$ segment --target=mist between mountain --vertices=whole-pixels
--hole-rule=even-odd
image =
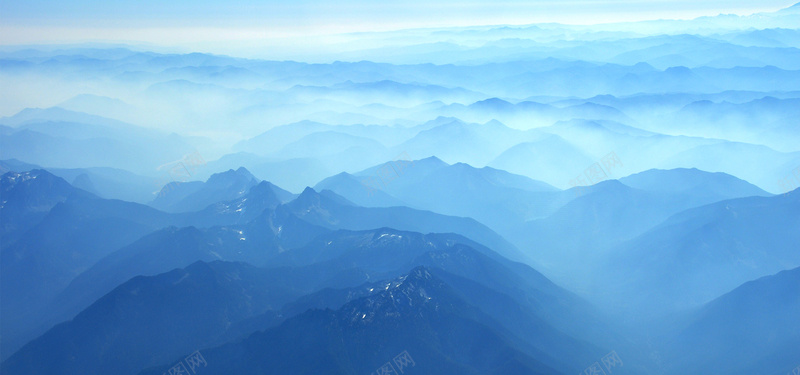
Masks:
[[[800,166],[797,166],[787,177],[778,179],[778,184],[784,195],[796,189],[800,183]]]
[[[405,151],[392,160],[383,164],[375,170],[375,176],[369,176],[361,181],[362,186],[364,186],[367,191],[368,196],[371,196],[375,191],[387,186],[391,182],[400,177],[405,171],[405,170],[414,165],[413,161]]]
[[[166,163],[156,168],[157,171],[163,172],[160,176],[155,179],[156,190],[153,194],[161,197],[175,188],[178,184],[189,181],[189,179],[194,173],[196,169],[207,164],[201,154],[197,151],[184,155],[181,159],[172,162]]]
[[[207,363],[206,361],[199,351],[195,351],[163,374],[168,375],[179,375],[196,374],[198,369],[202,364],[202,367],[207,367]]]
[[[413,359],[410,355],[406,349],[398,355],[394,357],[392,361],[387,362],[369,375],[391,375],[404,374],[404,371],[409,367],[415,367],[416,364]]]
[[[583,173],[578,175],[577,177],[569,181],[570,187],[576,188],[575,191],[576,195],[580,196],[583,192],[583,187],[590,186],[607,179],[612,175],[612,170],[624,166],[620,159],[614,151],[612,151],[606,155],[598,162],[596,162],[585,169]]]
[[[621,368],[624,364],[616,352],[616,351],[612,351],[605,356],[601,358],[600,362],[595,362],[578,375],[602,375],[613,374],[611,369],[617,367],[618,364]],[[604,366],[601,367],[600,363]]]

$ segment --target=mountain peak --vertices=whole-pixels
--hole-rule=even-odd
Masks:
[[[272,184],[266,181],[261,181],[258,185],[252,186],[248,192],[247,197],[257,197],[264,198],[272,200],[279,202],[280,200],[275,191]]]
[[[340,311],[342,320],[354,325],[367,325],[378,319],[405,319],[427,315],[441,314],[453,309],[459,308],[461,304],[453,294],[448,285],[433,275],[430,269],[425,266],[417,266],[407,274],[386,282],[383,286],[384,290],[374,295],[353,301],[342,307]]]
[[[319,206],[320,202],[321,195],[311,187],[306,187],[299,196],[298,196],[292,201],[289,204],[296,209],[301,209],[313,206]]]
[[[514,108],[513,104],[509,102],[495,97],[476,102],[468,107],[481,109],[502,110],[509,110]]]
[[[40,169],[35,169],[30,171],[24,172],[9,172],[5,173],[2,177],[2,182],[4,186],[3,189],[4,190],[9,187],[15,185],[37,178],[41,173],[50,173]]]
[[[311,207],[321,208],[324,206],[353,206],[354,204],[343,197],[330,190],[323,190],[319,192],[310,187],[306,187],[300,195],[289,204],[295,210],[310,212]]]
[[[258,179],[253,175],[244,167],[241,167],[236,170],[230,169],[227,171],[213,174],[206,182],[206,184],[213,185],[218,185],[222,184],[226,185],[241,182],[247,185],[253,186],[257,184]]]
[[[497,127],[504,128],[507,126],[504,124],[496,119],[492,119],[484,124],[485,127]]]
[[[408,275],[405,281],[411,282],[419,280],[431,280],[434,278],[427,266],[418,266],[411,270]]]
[[[695,168],[676,168],[667,170],[657,169],[652,169],[637,173],[620,179],[622,183],[631,187],[642,190],[660,192],[670,192],[675,193],[686,192],[717,197],[723,199],[751,196],[768,196],[769,194],[756,186],[748,182],[731,175],[721,172],[708,172]]]
[[[426,122],[420,125],[421,126],[427,128],[431,128],[443,125],[454,123],[463,123],[463,121],[455,117],[447,116],[439,116],[432,120]]]
[[[694,75],[693,74],[691,69],[687,67],[683,66],[675,66],[667,68],[664,72],[666,73],[666,74],[674,76],[687,77]]]
[[[298,198],[298,199],[311,197],[315,197],[319,195],[312,187],[307,186],[303,191]]]
[[[435,156],[431,156],[424,158],[417,161],[415,163],[425,164],[434,167],[445,167],[450,165],[447,163]]]
[[[5,194],[12,190],[17,188],[32,189],[30,194],[64,194],[65,197],[78,190],[62,178],[54,175],[43,169],[34,169],[26,172],[7,172],[0,177],[0,190]]]

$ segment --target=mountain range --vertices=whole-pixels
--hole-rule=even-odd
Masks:
[[[670,4],[682,19],[603,23],[603,6],[627,9],[607,16],[623,20],[660,4],[573,4],[570,18],[591,10],[590,24],[526,23],[528,10],[557,20],[557,5],[544,10],[541,4],[304,4],[139,4],[129,6],[77,4],[2,4],[9,34],[0,49],[0,374],[119,374],[635,374],[688,375],[716,373],[783,375],[799,372],[800,260],[800,131],[800,5],[752,14],[721,14],[689,19],[723,4]],[[491,25],[442,26],[470,11]],[[346,11],[348,24],[318,24],[317,14]],[[108,41],[67,44],[83,29]],[[12,40],[34,40],[45,34],[61,44],[10,45]],[[415,29],[390,30],[413,13]],[[363,19],[377,9],[392,19]],[[233,23],[245,8],[251,21]],[[271,22],[288,9],[305,9]],[[747,11],[727,3],[725,13]],[[499,17],[510,9],[521,9],[512,18]],[[164,23],[177,9],[179,22]],[[303,35],[279,31],[291,25]],[[49,23],[39,22],[57,9]]]

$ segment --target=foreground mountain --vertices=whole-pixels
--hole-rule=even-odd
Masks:
[[[404,208],[383,209],[358,207],[331,193],[323,197],[310,189],[291,203],[281,205],[274,185],[264,182],[249,189],[249,193],[233,201],[217,203],[195,213],[167,214],[142,205],[93,197],[71,199],[60,204],[22,238],[3,249],[2,275],[3,319],[3,352],[6,356],[53,324],[70,317],[102,294],[130,277],[141,274],[153,274],[188,265],[191,261],[220,259],[245,261],[260,264],[281,251],[303,245],[325,230],[342,228],[363,229],[385,226],[428,232],[453,232],[468,235],[509,254],[516,254],[516,249],[491,230],[473,221]],[[200,228],[238,223],[237,227],[219,228],[194,239],[196,252],[188,252],[189,247],[180,247],[174,252],[153,252],[152,249],[172,250],[171,244],[189,245],[183,240],[166,236],[158,243],[141,246],[130,255],[119,258],[128,261],[117,261],[103,271],[86,278],[88,290],[83,290],[77,286],[59,296],[60,302],[53,301],[75,278],[105,257],[147,234],[164,227],[194,225]],[[163,263],[154,262],[151,255],[161,259]],[[204,241],[219,244],[210,247]],[[71,252],[62,251],[66,246]]]
[[[398,274],[397,265],[404,265],[400,270],[422,265],[441,269],[452,275],[448,282],[463,291],[468,301],[491,313],[509,329],[525,333],[525,341],[542,351],[561,358],[566,348],[555,343],[572,343],[567,346],[575,350],[587,346],[564,337],[563,333],[601,347],[613,346],[621,350],[637,351],[629,341],[621,340],[612,327],[585,302],[556,285],[529,266],[509,261],[488,248],[462,237],[451,235],[425,235],[384,229],[373,232],[334,233],[321,236],[306,247],[282,254],[270,263],[282,266],[309,266],[311,273],[329,281],[319,283],[318,286],[342,285],[340,280],[350,280],[354,275],[344,272],[330,273],[334,270],[357,267],[357,275],[366,272],[370,279],[390,277]],[[513,308],[489,296],[493,293],[500,293],[515,302]],[[637,361],[632,361],[632,365],[643,365]]]
[[[179,269],[153,277],[136,277],[97,301],[70,321],[60,324],[26,346],[2,364],[2,372],[9,374],[80,374],[109,372],[131,374],[143,366],[161,363],[211,340],[224,331],[229,323],[265,310],[270,306],[265,304],[272,301],[278,305],[296,295],[290,285],[281,286],[282,280],[242,263],[204,263],[200,262],[184,269]]]
[[[48,366],[64,368],[65,373],[112,371],[126,373],[154,364],[150,360],[165,362],[182,353],[223,341],[224,336],[236,342],[257,330],[269,329],[287,318],[304,311],[296,306],[339,308],[360,294],[332,292],[330,288],[353,288],[363,284],[397,277],[420,265],[442,269],[442,276],[470,306],[469,310],[479,310],[491,316],[489,328],[483,335],[504,337],[497,345],[508,345],[550,366],[574,370],[568,359],[580,358],[583,363],[603,354],[603,347],[626,348],[596,315],[592,308],[526,266],[508,261],[492,251],[465,238],[453,235],[430,235],[382,229],[364,232],[341,231],[323,235],[304,248],[283,253],[270,263],[273,268],[257,269],[229,263],[196,263],[188,268],[150,277],[135,277],[107,294],[71,320],[55,327],[23,348],[3,364],[10,373],[36,372]],[[140,343],[175,334],[182,334],[182,344],[167,348],[161,345],[149,346]],[[195,319],[170,326],[173,320],[187,315],[189,306],[203,309],[201,327]],[[224,287],[230,298],[245,298],[246,303],[216,305],[217,287]],[[292,308],[279,308],[286,303],[307,293],[314,293]],[[431,322],[424,334],[450,337]],[[32,363],[25,358],[37,358],[51,351],[58,351],[45,362]],[[97,344],[111,342],[98,359]],[[178,333],[182,329],[201,331],[189,335]],[[375,316],[383,316],[382,311],[374,309]],[[416,318],[415,313],[399,319]],[[372,288],[376,294],[385,288]],[[127,361],[118,361],[119,356],[125,356]],[[169,296],[180,296],[175,302]],[[70,332],[85,332],[76,336]],[[194,236],[190,229],[185,235]]]
[[[203,355],[208,365],[202,369],[210,374],[271,372],[278,368],[287,373],[313,373],[322,372],[330,374],[367,373],[375,371],[394,359],[394,366],[399,365],[407,371],[411,368],[443,374],[556,374],[563,373],[548,366],[517,349],[511,332],[500,329],[492,318],[465,302],[459,293],[440,279],[429,268],[415,268],[407,275],[390,284],[378,293],[348,303],[337,310],[311,310],[287,321],[280,326],[252,336],[241,342],[203,351]],[[172,366],[146,371],[142,374],[158,374]],[[401,362],[397,359],[400,354],[408,355],[409,360]],[[309,334],[308,327],[313,327],[313,334]]]
[[[800,343],[800,327],[796,324],[800,311],[800,268],[795,268],[748,282],[710,302],[685,319],[689,321],[668,343],[670,373],[707,373],[717,371],[733,374],[784,374],[797,366],[797,348]],[[702,351],[692,350],[696,347],[704,347]]]
[[[3,335],[2,354],[6,356],[47,327],[43,325],[43,315],[62,309],[46,309],[55,297],[76,277],[106,256],[152,232],[170,226],[188,226],[207,227],[251,222],[264,210],[280,203],[271,185],[265,182],[256,186],[238,202],[230,203],[222,209],[218,205],[196,213],[168,214],[144,205],[116,200],[102,199],[72,187],[64,180],[43,172],[26,172],[25,176],[40,176],[36,178],[27,178],[26,182],[10,185],[8,195],[4,195],[5,205],[22,213],[3,215],[3,224],[17,228],[29,224],[29,218],[41,217],[38,223],[26,230],[17,229],[4,239],[0,255],[0,296],[4,302],[0,305],[3,317],[0,326]],[[320,233],[302,231],[305,233],[288,235],[287,246],[298,246],[296,238]],[[68,193],[68,197],[55,205],[47,212],[39,212]],[[101,286],[111,289],[118,284]],[[182,267],[188,264],[179,264],[172,267]],[[100,296],[89,293],[92,299]],[[239,207],[230,209],[234,203]],[[172,268],[159,270],[164,272]]]
[[[633,311],[665,312],[696,307],[713,299],[747,281],[799,266],[800,258],[796,244],[800,242],[800,216],[796,215],[800,207],[800,189],[784,195],[769,197],[753,197],[728,200],[681,212],[648,232],[614,249],[607,262],[598,267],[598,277],[604,280],[603,292],[598,290],[599,298],[609,305]]]
[[[3,302],[0,306],[3,318],[0,327],[3,333],[3,354],[8,355],[9,346],[22,345],[17,334],[28,327],[25,322],[42,313],[46,304],[76,276],[102,258],[120,247],[131,243],[147,233],[170,224],[174,218],[169,215],[146,206],[127,202],[101,199],[87,194],[71,195],[67,200],[55,205],[42,220],[30,229],[18,235],[18,239],[2,248],[0,267],[0,292]]]

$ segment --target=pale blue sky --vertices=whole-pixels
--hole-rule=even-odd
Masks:
[[[665,18],[684,19],[723,13],[750,14],[762,11],[772,11],[792,5],[796,0],[763,0],[758,2],[739,0],[676,0],[623,0],[607,1],[595,0],[473,1],[438,0],[370,1],[365,0],[281,1],[236,0],[221,2],[198,0],[143,0],[135,1],[101,0],[4,0],[0,2],[0,44],[71,42],[90,40],[164,42],[214,38],[219,40],[269,36],[388,30],[405,28],[537,23],[552,22],[585,24]]]

